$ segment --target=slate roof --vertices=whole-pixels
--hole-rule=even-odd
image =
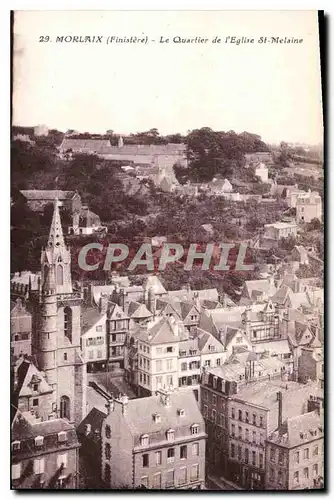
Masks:
[[[304,413],[304,414],[289,418],[284,422],[281,428],[276,430],[268,437],[268,441],[289,448],[297,447],[319,438],[324,438],[324,423],[322,415],[315,411]]]
[[[47,200],[54,201],[57,197],[59,201],[74,199],[73,198],[79,194],[75,191],[50,190],[49,190],[20,190],[21,194],[28,200]]]
[[[52,387],[48,384],[45,378],[42,374],[36,367],[34,364],[24,359],[19,361],[17,374],[18,378],[18,385],[16,389],[16,392],[19,398],[33,395],[32,379],[39,380],[39,394],[53,393]]]
[[[193,391],[175,391],[170,394],[170,406],[165,406],[161,401],[161,397],[159,394],[145,398],[133,399],[128,401],[127,410],[124,416],[124,420],[130,430],[132,436],[139,438],[144,434],[153,435],[172,429],[175,431],[175,440],[178,436],[178,429],[188,427],[190,435],[190,425],[196,424],[200,425],[203,433],[205,432],[204,425],[204,421],[195,398]],[[160,415],[161,421],[154,422],[153,417],[154,413]],[[186,413],[182,416],[178,415],[178,409],[184,409]]]
[[[128,306],[128,313],[127,311],[128,316],[134,319],[148,318],[152,316],[152,314],[147,308],[145,304],[140,303],[133,301],[131,301]]]
[[[104,318],[104,321],[106,321],[106,313],[101,313],[98,308],[94,307],[90,307],[85,309],[82,308],[81,313],[81,335],[82,335],[92,328],[99,320]]]
[[[59,147],[60,151],[66,151],[71,149],[74,151],[79,150],[83,150],[89,152],[99,152],[107,150],[111,147],[109,139],[89,139],[71,138],[65,137]]]
[[[103,422],[107,415],[107,410],[104,412],[94,406],[91,410],[82,421],[77,428],[78,435],[83,435],[92,440],[100,444],[101,436],[101,430]],[[91,426],[90,431],[87,435],[86,433],[86,426],[87,424]]]
[[[147,328],[141,330],[138,335],[137,339],[147,342],[154,345],[154,344],[175,343],[188,338],[183,325],[174,323],[174,325],[178,325],[178,334],[175,334],[173,329],[173,322],[168,318],[162,317],[160,320],[160,318],[151,325],[147,325]]]

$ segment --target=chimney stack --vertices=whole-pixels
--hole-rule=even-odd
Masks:
[[[282,425],[282,393],[280,390],[277,394],[278,404],[278,429],[280,429]]]
[[[109,298],[107,294],[101,294],[99,302],[99,310],[101,314],[103,314],[107,312],[108,306],[108,302]]]

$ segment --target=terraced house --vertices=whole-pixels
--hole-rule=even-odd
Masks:
[[[107,418],[103,421],[102,430],[102,476],[106,484],[113,488],[137,488],[142,487],[150,489],[203,489],[205,477],[205,446],[206,436],[203,419],[192,391],[173,391],[159,390],[156,395],[145,398],[130,400],[125,396],[110,401]]]

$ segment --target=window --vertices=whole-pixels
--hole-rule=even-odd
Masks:
[[[62,431],[58,433],[58,441],[61,442],[66,442],[67,440],[67,433],[64,431]]]
[[[185,414],[185,410],[183,409],[178,409],[178,412],[177,412],[179,416],[183,417]]]
[[[146,487],[144,488],[148,488],[148,476],[144,476],[142,477],[141,478],[141,486]]]
[[[259,456],[259,467],[262,468],[264,467],[264,457],[262,453],[260,453]]]
[[[37,436],[35,439],[35,446],[38,447],[42,446],[44,441],[44,437],[42,436]]]
[[[157,355],[158,354],[162,354],[162,347],[157,347],[156,350]]]
[[[208,367],[212,366],[211,365],[211,360],[205,360],[205,361],[204,365]]]
[[[216,410],[214,409],[212,409],[212,421],[215,422],[216,422]]]
[[[231,458],[234,458],[235,456],[235,446],[232,442],[231,447]]]
[[[309,470],[307,466],[305,469],[304,467],[303,474],[305,479],[308,479],[309,477]]]
[[[236,343],[242,343],[243,341],[243,337],[242,336],[238,336],[237,338],[236,336]]]
[[[199,425],[197,424],[195,424],[191,426],[191,434],[198,434],[199,432]]]
[[[172,353],[173,352],[173,348],[174,347],[171,346],[167,347],[166,352],[168,353]]]
[[[169,441],[173,441],[175,437],[175,431],[173,430],[168,430],[167,433],[167,440]]]
[[[264,443],[264,437],[263,433],[260,433],[260,445],[263,445]]]
[[[173,360],[168,360],[166,361],[167,367],[166,366],[167,371],[171,371],[173,368]]]
[[[16,441],[12,442],[12,451],[16,451],[20,450],[20,445],[21,445],[20,441]]]
[[[153,475],[153,482],[152,487],[155,489],[160,489],[161,487],[161,473],[157,473]]]
[[[256,414],[254,414],[252,415],[253,421],[253,425],[257,425]]]
[[[193,443],[192,446],[192,455],[194,456],[198,456],[199,454],[199,443]]]
[[[174,462],[175,454],[175,449],[173,448],[169,448],[167,451],[167,463],[170,463]]]
[[[240,426],[238,426],[238,436],[241,440],[242,438],[242,427]]]
[[[204,405],[203,410],[203,415],[206,419],[208,416],[208,406],[206,405]]]
[[[173,376],[171,375],[172,376],[167,376],[167,383],[168,387],[173,387]]]
[[[283,464],[284,455],[282,450],[279,450],[278,459],[279,464]]]
[[[103,329],[102,325],[97,325],[96,328],[96,332],[102,332],[103,330]]]
[[[91,350],[89,351],[88,352],[88,357],[91,361],[94,357],[94,352],[95,351]]]
[[[235,410],[233,407],[231,410],[231,418],[234,419],[235,419]]]
[[[249,439],[249,431],[247,428],[245,431],[245,439],[248,443]]]
[[[187,369],[187,363],[182,363],[181,366],[181,371],[186,371]]]
[[[270,451],[270,460],[274,462],[275,462],[275,451],[277,451],[273,448],[271,448]]]
[[[270,467],[269,472],[270,481],[273,482],[274,482],[275,478],[275,472],[273,468],[274,467]]]
[[[316,476],[318,475],[318,464],[314,464],[313,467],[313,475]]]
[[[238,449],[238,460],[241,461],[242,455],[242,448],[239,444]]]
[[[105,446],[105,456],[106,460],[110,460],[111,458],[111,448],[110,443],[106,443]]]
[[[304,449],[304,460],[308,460],[309,458],[309,448],[305,448],[307,449]]]
[[[215,405],[216,405],[217,401],[217,399],[216,395],[212,395],[212,404]]]
[[[299,471],[296,471],[294,474],[294,481],[295,483],[299,483]]]
[[[142,455],[142,466],[144,467],[148,467],[149,465],[149,453],[148,455],[147,453]]]
[[[245,448],[245,463],[248,464],[249,462],[249,452],[248,448]]]
[[[263,416],[260,416],[260,427],[263,427]]]
[[[61,286],[63,285],[63,269],[62,265],[58,265],[57,268],[57,274],[56,272],[57,278],[57,284]]]
[[[102,358],[102,352],[103,351],[99,350],[97,352],[97,358]]]
[[[249,423],[249,412],[246,411],[245,414],[245,422],[248,423]]]
[[[208,392],[205,390],[203,390],[203,400],[208,401]]]
[[[318,456],[319,451],[318,446],[319,445],[317,445],[313,447],[313,456]]]
[[[238,420],[241,421],[242,421],[242,412],[240,409],[238,412]]]
[[[195,481],[198,480],[199,476],[199,465],[197,464],[193,465],[192,464],[190,471],[190,479],[191,481]]]
[[[65,307],[64,310],[64,334],[72,343],[72,309],[69,307]]]
[[[256,464],[256,452],[254,451],[252,451],[252,465],[255,466]]]
[[[141,446],[148,446],[149,444],[149,436],[147,435],[143,435],[141,438]]]
[[[38,385],[40,384],[33,384],[33,391],[36,392],[38,391]]]
[[[187,445],[182,445],[180,448],[180,459],[187,459]]]
[[[179,471],[179,476],[178,483],[181,485],[186,483],[187,481],[187,468],[185,467],[181,467]]]
[[[39,400],[38,398],[34,398],[32,401],[32,406],[38,406],[39,404]]]
[[[44,473],[45,464],[44,459],[44,458],[39,458],[41,459],[35,459],[34,462],[34,473],[36,474],[40,474]]]
[[[254,431],[252,432],[253,440],[252,438],[253,443],[256,443],[256,431]]]
[[[15,480],[20,478],[21,474],[21,463],[15,463],[17,464],[12,464],[12,479]]]
[[[64,361],[67,361],[67,353],[64,353]]]
[[[174,470],[171,470],[167,471],[166,487],[170,487],[174,486]]]
[[[162,455],[161,451],[157,451],[155,454],[155,459],[156,465],[161,465],[162,461]]]
[[[111,469],[110,464],[106,463],[104,469],[104,479],[107,485],[109,486],[111,482]]]
[[[235,424],[232,424],[231,427],[231,432],[233,438],[235,435]]]
[[[106,425],[105,430],[105,435],[107,439],[110,439],[111,435],[111,429],[110,425]]]
[[[57,457],[57,468],[66,468],[67,466],[67,453],[63,454],[59,454]]]
[[[282,470],[279,469],[278,472],[278,484],[281,485],[282,485],[283,481],[283,477]]]
[[[295,463],[299,463],[300,459],[300,455],[299,452],[295,452],[294,457],[294,459]]]

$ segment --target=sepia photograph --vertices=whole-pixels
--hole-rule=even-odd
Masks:
[[[324,12],[315,10],[53,10],[11,10],[10,243],[10,434],[11,490],[186,490],[231,492],[325,490],[324,319]]]

